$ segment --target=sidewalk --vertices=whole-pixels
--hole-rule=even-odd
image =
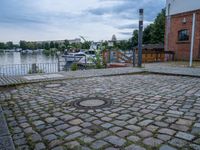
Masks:
[[[118,68],[100,69],[84,70],[76,71],[60,72],[52,74],[44,74],[30,75],[18,77],[0,77],[0,87],[4,87],[5,86],[22,84],[27,83],[33,83],[43,81],[63,80],[81,78],[97,77],[108,76],[124,75],[131,74],[135,74],[147,72],[147,73],[158,74],[181,76],[199,77],[200,79],[200,68],[179,67],[171,66],[170,66],[165,63],[155,63],[151,64],[145,64],[145,68],[138,68],[128,67]]]

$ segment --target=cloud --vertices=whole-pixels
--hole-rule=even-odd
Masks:
[[[164,0],[89,0],[85,1],[81,0],[34,0],[0,0],[0,32],[8,35],[0,37],[0,41],[4,41],[11,40],[18,41],[22,39],[27,40],[34,40],[57,39],[75,38],[80,35],[87,36],[89,40],[95,40],[110,39],[113,34],[117,35],[118,39],[123,38],[129,37],[128,34],[122,34],[128,32],[132,32],[133,29],[137,28],[138,20],[138,9],[143,7],[145,10],[145,20],[146,24],[151,23],[156,16],[159,11],[163,8],[165,4]]]

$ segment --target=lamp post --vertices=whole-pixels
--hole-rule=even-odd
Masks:
[[[142,45],[143,31],[143,22],[144,10],[143,9],[139,9],[139,27],[138,42],[138,67],[142,67]]]

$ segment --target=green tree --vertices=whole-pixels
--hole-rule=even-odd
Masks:
[[[161,9],[163,10],[159,13],[154,22],[152,31],[151,35],[152,33],[152,43],[164,43],[165,26],[165,9]]]
[[[0,49],[5,49],[5,43],[1,42],[0,43]]]
[[[13,42],[10,41],[6,43],[7,50],[8,49],[13,49]]]
[[[53,41],[51,41],[50,44],[50,48],[55,48],[55,45]]]
[[[133,46],[137,46],[138,44],[138,30],[134,30],[133,32],[132,43],[133,41]]]
[[[152,24],[148,25],[144,30],[143,35],[143,43],[146,44],[153,43],[152,40],[152,32],[154,28],[154,24]]]
[[[59,43],[55,42],[55,48],[58,49],[59,49]]]
[[[70,44],[68,40],[65,40],[64,43],[65,47],[68,48]]]
[[[48,50],[50,49],[50,46],[48,42],[46,42],[45,45],[45,49]]]
[[[27,44],[26,43],[28,42],[24,41],[20,41],[20,47],[22,50],[26,50],[27,48]]]

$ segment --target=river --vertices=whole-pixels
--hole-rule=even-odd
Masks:
[[[0,53],[0,75],[7,75],[11,76],[18,75],[25,75],[34,73],[35,70],[35,73],[50,73],[57,72],[58,70],[58,63],[57,65],[58,60],[56,56],[48,56],[38,51],[39,52],[30,53],[32,52],[27,53],[15,52],[4,52]],[[31,64],[36,64],[35,67]]]
[[[5,53],[0,53],[0,65],[5,65],[22,64],[30,64],[37,63],[35,64],[44,63],[56,63],[57,61],[57,60],[56,56],[48,56],[42,53],[43,52],[28,53],[12,52],[3,52]]]

